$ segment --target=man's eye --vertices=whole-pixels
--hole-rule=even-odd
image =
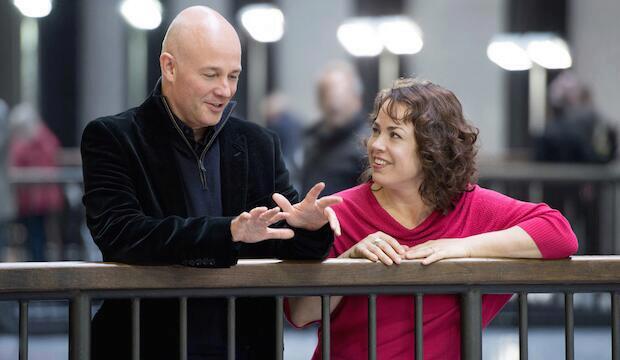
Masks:
[[[209,78],[213,78],[217,76],[217,74],[209,73],[205,74],[202,74],[206,77]]]

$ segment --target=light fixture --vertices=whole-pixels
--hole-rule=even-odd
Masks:
[[[566,42],[562,39],[552,35],[542,33],[544,34],[530,34],[528,44],[526,49],[527,53],[532,60],[541,66],[547,69],[565,69],[571,67],[572,63],[572,59]]]
[[[161,24],[162,18],[162,8],[161,3],[157,0],[124,0],[121,4],[120,11],[125,20],[132,26],[138,29],[147,30],[151,30],[156,28]]]
[[[422,33],[417,24],[410,19],[404,16],[386,16],[378,19],[378,32],[383,44],[387,50],[397,55],[412,54],[418,53],[423,47]]]
[[[501,34],[494,36],[491,42],[487,48],[487,55],[489,59],[504,69],[512,71],[529,70],[534,63],[546,69],[563,69],[568,68],[572,65],[572,61],[568,47],[565,41],[555,35],[548,33],[527,33],[523,34]]]
[[[353,18],[340,25],[337,31],[337,38],[344,48],[351,54],[358,57],[370,57],[379,55],[383,49],[383,44],[376,28],[375,22],[370,18]]]
[[[15,6],[19,9],[23,16],[34,18],[41,18],[47,16],[51,12],[52,8],[52,0],[14,0],[13,2]]]
[[[520,45],[521,39],[519,35],[510,35],[506,34],[495,36],[487,48],[487,55],[490,60],[502,68],[509,71],[516,71],[527,70],[532,67],[532,62],[523,46]]]
[[[352,18],[346,21],[338,28],[337,35],[338,39],[344,48],[352,55],[358,57],[369,57],[376,56],[382,53],[384,49],[391,53],[396,55],[413,54],[417,53],[423,48],[422,33],[417,24],[407,17],[403,16],[383,16],[381,17],[360,17]]]
[[[278,41],[282,38],[284,31],[284,15],[280,9],[270,4],[254,4],[245,6],[240,10],[239,15],[240,20],[243,26],[252,38],[259,42],[274,42]]]

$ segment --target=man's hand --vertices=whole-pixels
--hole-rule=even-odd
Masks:
[[[331,228],[338,237],[341,233],[340,225],[335,213],[329,206],[342,202],[342,198],[335,196],[328,196],[318,199],[318,196],[325,187],[324,183],[320,182],[313,186],[302,201],[292,206],[287,198],[280,194],[276,193],[273,194],[273,199],[276,203],[283,211],[283,215],[289,225],[295,227],[313,231],[319,229],[329,222]]]
[[[257,207],[248,212],[244,212],[231,221],[231,230],[233,241],[237,242],[254,243],[269,239],[289,239],[294,236],[294,232],[290,229],[278,229],[270,228],[269,226],[285,218],[284,213],[280,212],[280,208],[276,207],[269,209],[266,207]]]

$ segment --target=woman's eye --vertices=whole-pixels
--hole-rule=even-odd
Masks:
[[[392,135],[391,136],[392,138],[401,139],[402,137],[398,134],[394,132],[390,134]]]

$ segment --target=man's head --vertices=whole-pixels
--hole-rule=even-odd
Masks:
[[[169,27],[163,41],[160,59],[160,66],[162,74],[162,93],[167,99],[174,113],[186,124],[193,129],[200,129],[217,124],[220,120],[223,110],[236,92],[239,75],[241,71],[241,46],[237,33],[229,22],[217,12],[205,6],[194,6],[186,9],[177,15]]]
[[[335,128],[343,126],[350,122],[361,109],[362,105],[362,99],[363,87],[357,71],[350,64],[342,62],[329,64],[323,71],[319,77],[318,84],[318,96],[319,104],[323,117],[329,126]]]

